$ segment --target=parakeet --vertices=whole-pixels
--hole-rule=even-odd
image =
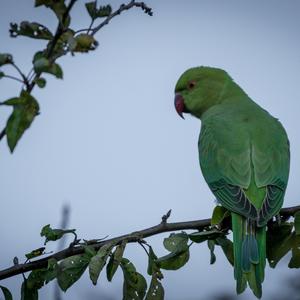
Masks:
[[[262,285],[266,260],[266,224],[273,216],[277,215],[282,206],[289,175],[290,154],[288,137],[281,123],[251,99],[233,80],[223,69],[202,66],[189,69],[183,73],[177,82],[175,89],[175,109],[182,118],[184,113],[189,113],[201,120],[201,128],[198,144],[200,166],[206,182],[219,203],[231,212],[233,237],[234,263],[234,275],[237,293],[242,293],[248,285],[259,299],[262,295]]]

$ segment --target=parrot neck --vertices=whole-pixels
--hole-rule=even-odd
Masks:
[[[205,109],[194,112],[194,115],[201,120],[211,113],[212,111],[219,110],[222,106],[223,105],[234,105],[232,106],[241,105],[246,105],[250,104],[250,106],[252,102],[254,103],[249,97],[235,82],[230,79],[224,85],[219,95],[215,101],[208,101],[209,103],[210,104],[205,107]]]
[[[228,82],[224,88],[224,90],[220,98],[220,104],[223,103],[235,103],[237,104],[245,101],[248,102],[249,102],[250,98],[248,96],[235,82],[231,80],[232,81]]]

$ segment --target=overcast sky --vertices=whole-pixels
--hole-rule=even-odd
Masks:
[[[10,266],[15,255],[22,261],[25,253],[43,245],[39,233],[44,224],[59,226],[62,206],[66,203],[71,205],[71,227],[76,228],[79,237],[89,239],[122,234],[157,224],[163,214],[172,208],[171,221],[183,221],[210,217],[214,206],[214,199],[200,172],[197,146],[200,124],[199,120],[188,116],[185,121],[178,117],[173,107],[174,87],[179,76],[188,68],[203,65],[224,68],[246,92],[249,96],[282,122],[288,133],[291,145],[291,173],[284,206],[299,205],[300,151],[299,133],[300,91],[300,44],[299,39],[300,17],[300,1],[242,1],[236,0],[160,1],[148,0],[148,4],[153,8],[154,16],[149,17],[136,8],[116,18],[97,35],[100,47],[93,53],[66,57],[59,61],[64,70],[64,81],[49,78],[45,89],[35,89],[33,95],[40,101],[41,113],[19,143],[13,155],[9,153],[6,143],[0,142],[1,186],[0,234],[1,240],[0,269]],[[163,283],[166,291],[166,300],[192,300],[203,299],[222,291],[235,292],[235,284],[232,269],[221,252],[217,250],[217,263],[209,266],[209,252],[205,244],[192,246],[191,259],[185,267],[175,272],[165,271]],[[30,69],[33,54],[44,46],[44,42],[24,38],[10,39],[8,33],[9,23],[25,20],[41,22],[53,29],[56,23],[51,12],[43,8],[33,9],[33,0],[1,0],[0,5],[0,51],[13,53],[16,63],[27,73]],[[119,271],[113,283],[107,283],[103,273],[96,288],[87,278],[87,274],[67,292],[64,299],[78,300],[102,294],[102,299],[121,299],[122,275]],[[285,261],[274,270],[267,269],[262,299],[270,299],[286,282],[287,276],[295,274],[295,270],[289,270]],[[142,248],[133,244],[124,255],[135,263],[139,272],[146,274],[146,257]],[[84,1],[78,1],[74,11],[73,26],[78,29],[87,27],[89,20],[84,8]],[[1,100],[17,95],[20,86],[3,78],[0,82]],[[162,245],[163,235],[148,240],[160,256],[165,254]],[[3,282],[18,296],[21,279],[19,275],[18,280],[10,279]],[[11,109],[0,107],[0,125],[2,129]],[[53,290],[52,286],[42,289],[41,299],[50,299]],[[243,299],[254,299],[248,290]],[[109,1],[116,9],[121,1]]]

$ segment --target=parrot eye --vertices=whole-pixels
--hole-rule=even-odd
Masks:
[[[190,81],[188,84],[188,89],[190,90],[194,88],[196,84],[196,82],[194,81]]]

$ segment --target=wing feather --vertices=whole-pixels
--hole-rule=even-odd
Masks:
[[[205,179],[213,193],[223,206],[230,210],[257,221],[257,226],[264,226],[270,218],[279,212],[282,205],[288,178],[289,168],[289,143],[285,132],[281,124],[275,119],[269,115],[265,116],[265,127],[257,128],[259,122],[253,122],[254,126],[247,124],[243,125],[231,119],[231,122],[219,115],[218,118],[209,118],[203,121],[199,138],[199,156],[201,169]],[[247,189],[253,180],[257,189],[265,187],[265,197],[259,202],[247,195]]]

